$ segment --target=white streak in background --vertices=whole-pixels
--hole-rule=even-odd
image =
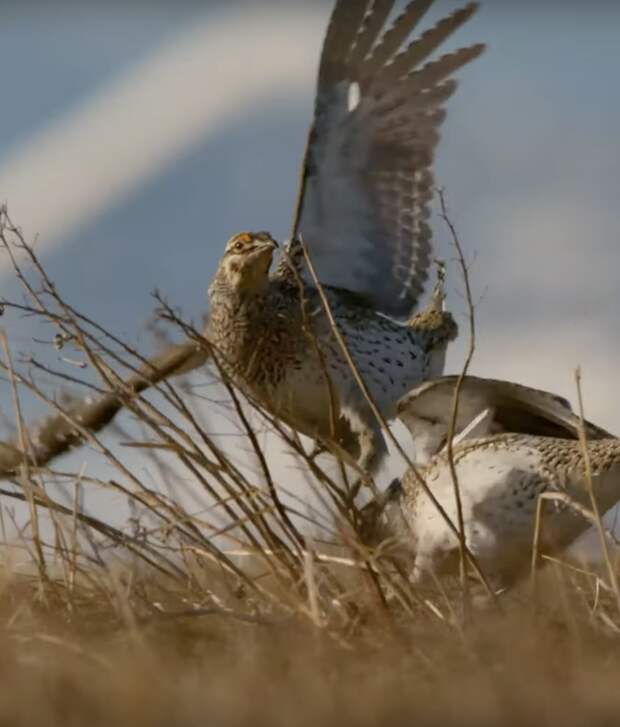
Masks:
[[[245,115],[269,93],[306,92],[315,70],[318,49],[299,39],[300,28],[320,39],[325,19],[320,9],[273,9],[257,6],[214,19],[212,14],[124,75],[39,132],[12,152],[0,169],[0,200],[8,202],[11,217],[22,226],[27,238],[40,235],[39,250],[49,250],[78,227],[104,211],[191,148],[230,121]],[[8,261],[0,256],[0,275]]]

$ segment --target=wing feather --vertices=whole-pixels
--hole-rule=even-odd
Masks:
[[[389,62],[428,10],[432,4],[433,0],[414,0],[409,3],[401,14],[395,21],[391,28],[385,32],[382,39],[373,51],[369,60],[362,66],[361,73],[362,77],[372,77],[375,72],[382,69],[385,64]]]
[[[563,398],[545,391],[507,381],[466,376],[461,386],[456,431],[460,430],[482,411],[488,408],[492,413],[492,431],[518,433],[572,439],[579,439],[580,418],[574,414],[569,402]],[[447,433],[452,413],[452,403],[458,376],[449,375],[424,383],[402,398],[398,404],[399,416],[417,428],[418,432],[426,425],[436,427],[441,424]],[[592,440],[611,438],[612,434],[585,420],[584,425],[587,437]]]
[[[375,0],[371,11],[366,17],[356,39],[355,47],[351,50],[348,58],[350,67],[359,67],[369,54],[381,31],[394,5],[394,0]]]
[[[368,3],[367,0],[338,0],[332,14],[323,46],[319,70],[319,87],[324,87],[335,82],[342,80],[347,57],[360,27],[365,16]]]
[[[432,258],[432,235],[428,222],[434,185],[432,171],[434,152],[439,140],[439,128],[445,116],[444,105],[457,86],[450,75],[482,52],[479,44],[427,62],[431,53],[473,14],[477,6],[474,2],[449,16],[401,50],[433,0],[412,0],[388,30],[383,30],[394,4],[393,0],[337,0],[327,33],[320,63],[315,113],[302,174],[302,184],[293,235],[303,235],[322,283],[356,292],[382,313],[403,318],[408,317],[424,289]]]
[[[438,22],[435,26],[421,35],[419,39],[414,41],[403,51],[395,56],[394,60],[382,69],[378,79],[378,83],[387,83],[401,78],[408,73],[411,69],[427,59],[446,39],[470,18],[478,8],[478,3],[471,3]]]

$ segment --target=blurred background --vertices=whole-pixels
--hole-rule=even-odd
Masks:
[[[194,1],[0,0],[0,67],[3,71],[0,123],[0,197],[29,240],[37,239],[37,253],[64,296],[77,308],[147,352],[154,346],[146,325],[155,305],[150,293],[156,288],[197,323],[206,311],[206,289],[227,237],[241,229],[267,229],[282,239],[289,229],[300,159],[312,108],[317,57],[332,3],[306,0]],[[619,4],[611,2],[488,2],[446,46],[450,49],[482,40],[489,46],[484,56],[460,72],[461,86],[450,102],[436,165],[436,182],[446,188],[451,214],[470,262],[477,303],[478,340],[473,372],[549,389],[575,401],[574,369],[582,365],[587,417],[620,433],[616,365],[620,350],[620,249],[617,219],[620,181]],[[35,350],[33,323],[7,311],[0,322],[8,331],[14,355]],[[466,327],[458,268],[451,265],[449,303]],[[21,296],[4,255],[0,255],[0,290],[7,299]],[[467,342],[465,335],[450,349],[447,371],[459,371]],[[438,257],[453,258],[445,226],[435,220]],[[463,4],[451,0],[437,0],[423,27]],[[5,421],[13,419],[9,385],[0,384],[0,409]]]

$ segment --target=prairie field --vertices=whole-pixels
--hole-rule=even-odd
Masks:
[[[367,538],[369,490],[355,486],[360,472],[319,449],[232,385],[214,364],[172,377],[189,362],[212,356],[203,336],[206,290],[231,234],[243,229],[269,229],[283,243],[301,196],[297,186],[315,92],[318,63],[334,0],[141,0],[137,3],[12,0],[1,4],[0,41],[4,100],[0,129],[0,725],[58,726],[339,725],[614,725],[620,721],[620,601],[617,523],[590,510],[588,547],[552,555],[533,542],[524,557],[532,566],[510,591],[484,580],[460,552],[460,575],[413,584],[410,555],[391,540]],[[454,201],[454,227],[448,215],[432,213],[433,257],[447,273],[447,303],[462,331],[449,348],[445,369],[519,382],[577,401],[574,371],[582,367],[585,416],[614,432],[619,430],[617,405],[618,315],[617,191],[620,184],[620,96],[617,92],[620,3],[519,3],[485,2],[445,52],[485,43],[485,54],[460,71],[434,164],[434,184]],[[404,473],[416,451],[401,423],[388,429],[395,435],[377,489]],[[431,7],[419,36],[467,2],[440,0]],[[333,252],[337,273],[358,267],[337,245]],[[395,0],[392,20],[407,6],[431,5]],[[343,204],[352,178],[337,189]],[[379,249],[376,269],[390,268]],[[338,233],[350,226],[335,216]]]
[[[405,593],[406,582],[395,583],[399,598],[380,577],[375,582],[359,569],[343,577],[337,570],[317,568],[313,579],[289,579],[287,587],[263,581],[261,594],[252,589],[256,574],[247,579],[231,575],[220,565],[188,560],[175,576],[154,573],[127,554],[114,564],[80,565],[81,556],[58,546],[47,553],[45,571],[28,575],[4,569],[2,592],[2,681],[0,717],[5,724],[69,725],[328,724],[556,724],[614,724],[618,711],[618,606],[593,575],[577,575],[557,565],[541,579],[535,601],[528,587],[499,599],[498,606],[475,607],[466,621],[461,615],[458,593]],[[342,593],[334,600],[333,588]]]
[[[0,450],[2,512],[0,721],[10,725],[393,724],[615,724],[620,706],[620,603],[616,594],[614,551],[595,555],[593,566],[541,556],[541,567],[509,592],[488,591],[473,575],[414,587],[402,562],[384,543],[370,547],[360,539],[361,513],[353,501],[346,469],[333,473],[307,443],[223,381],[203,387],[165,379],[165,363],[180,347],[167,343],[166,354],[149,359],[72,307],[62,296],[5,212],[2,219],[3,246],[23,287],[23,298],[3,302],[5,313],[38,318],[42,329],[41,359],[13,357],[11,342],[2,336],[2,377],[13,396],[13,412],[5,417],[8,435]],[[200,336],[161,299],[159,321],[200,345]],[[274,468],[275,453],[287,453],[314,504],[292,488],[292,468]],[[51,348],[75,366],[57,371],[45,357]],[[27,400],[35,399],[47,418],[25,421]],[[228,437],[213,434],[227,420]],[[129,412],[119,424],[115,417],[123,407]]]

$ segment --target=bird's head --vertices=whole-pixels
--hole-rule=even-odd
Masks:
[[[219,266],[218,275],[223,277],[228,285],[239,292],[250,293],[259,292],[268,284],[268,277],[274,251],[278,246],[275,240],[266,232],[243,232],[234,236],[227,242],[224,253]]]

